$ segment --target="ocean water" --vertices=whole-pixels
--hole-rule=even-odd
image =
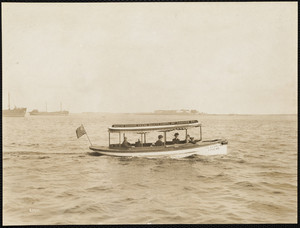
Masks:
[[[3,225],[72,224],[164,224],[243,223],[297,223],[297,115],[205,115],[191,116],[96,114],[72,114],[68,116],[55,116],[49,117],[27,116],[23,118],[3,118]],[[180,159],[123,158],[104,156],[97,156],[88,150],[89,143],[86,136],[76,139],[75,128],[83,124],[93,144],[108,145],[107,127],[117,123],[132,123],[197,119],[203,124],[203,139],[227,138],[228,142],[228,155],[207,156],[196,156]],[[129,141],[135,142],[138,135],[128,135]],[[154,140],[158,135],[151,135],[148,140]],[[118,141],[117,136],[111,140]],[[197,132],[191,132],[196,136]]]

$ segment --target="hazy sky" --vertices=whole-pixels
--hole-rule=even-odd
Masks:
[[[10,92],[12,105],[27,107],[29,112],[35,108],[45,111],[45,101],[48,105],[48,111],[59,110],[60,102],[71,112],[145,112],[160,109],[196,109],[202,112],[213,113],[268,114],[282,114],[297,113],[297,2],[257,3],[253,2],[239,3],[201,2],[203,3],[38,3],[2,3],[3,93],[3,107],[7,107],[7,93]]]

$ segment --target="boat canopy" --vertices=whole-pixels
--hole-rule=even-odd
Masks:
[[[166,122],[155,123],[137,124],[115,124],[108,128],[109,133],[122,132],[135,132],[144,133],[148,131],[159,131],[166,132],[176,130],[184,130],[195,127],[199,127],[202,125],[196,120],[189,120],[191,121],[186,121]]]

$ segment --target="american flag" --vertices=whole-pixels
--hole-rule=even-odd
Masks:
[[[78,139],[79,138],[83,135],[87,133],[86,132],[83,125],[82,125],[76,129],[76,134]]]

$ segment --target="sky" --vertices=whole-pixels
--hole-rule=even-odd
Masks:
[[[83,112],[151,112],[155,110],[196,109],[201,112],[216,114],[297,114],[297,7],[297,2],[229,2],[202,2],[198,3],[184,2],[182,3],[2,3],[2,98],[3,108],[7,109],[9,92],[11,106],[26,107],[29,112],[33,109],[45,110],[47,105],[48,111],[59,111],[61,101],[64,108],[74,113]]]

